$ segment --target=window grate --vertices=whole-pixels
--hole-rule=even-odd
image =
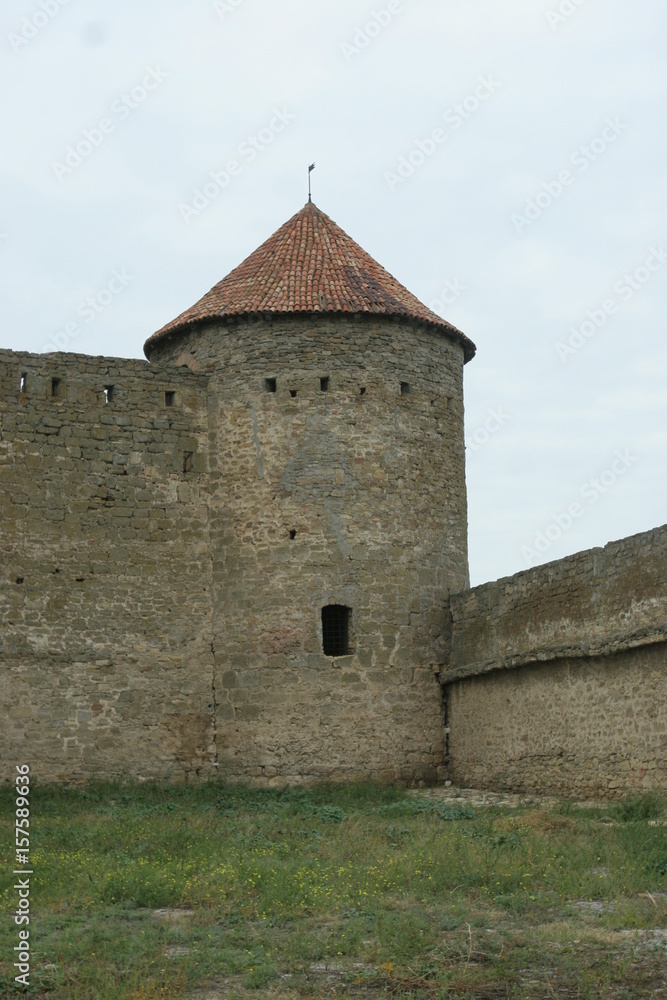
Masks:
[[[349,626],[351,610],[347,606],[337,605],[330,605],[322,608],[322,620],[323,650],[325,655],[335,657],[349,655]]]

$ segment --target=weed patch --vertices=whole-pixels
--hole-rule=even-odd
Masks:
[[[655,996],[664,988],[667,852],[664,803],[655,796],[594,810],[571,806],[471,806],[371,784],[268,791],[216,784],[177,788],[111,785],[80,788],[36,787],[32,799],[34,891],[31,933],[33,994],[56,1000],[154,1000],[159,997],[420,997],[541,998],[551,996],[617,1000]],[[0,893],[6,913],[12,914],[12,799],[4,789],[0,794]],[[16,928],[10,918],[0,928],[0,997],[14,996],[11,962]]]

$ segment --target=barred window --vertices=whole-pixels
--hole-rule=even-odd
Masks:
[[[330,605],[322,608],[322,622],[323,650],[325,655],[335,657],[349,655],[349,628],[351,609],[341,605]]]

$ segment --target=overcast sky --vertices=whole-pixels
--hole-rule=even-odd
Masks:
[[[317,4],[303,0],[114,0],[6,0],[0,11],[2,115],[0,250],[3,314],[0,347],[38,352],[57,349],[140,358],[146,337],[192,304],[300,208],[307,198],[306,166],[316,160],[312,189],[316,203],[409,289],[476,342],[479,354],[465,369],[471,580],[474,585],[665,523],[667,420],[665,111],[667,13],[661,0],[339,0]]]

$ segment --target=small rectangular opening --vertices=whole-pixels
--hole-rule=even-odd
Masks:
[[[165,407],[173,407],[175,403],[176,393],[175,391],[165,391]]]
[[[320,388],[323,393],[329,391],[330,381],[329,377],[320,377]]]
[[[22,373],[20,376],[19,388],[19,392],[22,394],[26,392],[27,380],[27,373]]]
[[[322,621],[323,651],[326,656],[337,657],[349,655],[349,626],[351,609],[341,605],[330,605],[322,608]]]
[[[290,394],[291,398],[296,398],[297,394],[297,390],[290,390]]]
[[[52,378],[51,383],[51,396],[55,398],[59,397],[61,388],[61,380],[58,378]]]
[[[104,387],[104,394],[105,404],[109,404],[112,401],[114,393],[114,385],[109,385]]]
[[[183,461],[183,473],[189,473],[193,471],[193,452],[184,452]]]
[[[271,393],[275,393],[277,390],[277,378],[266,378],[264,382],[265,391]]]
[[[366,393],[366,387],[361,387],[360,390],[360,395],[365,395]]]
[[[400,387],[400,391],[401,395],[407,395],[411,394],[411,387],[410,383],[406,382],[401,382]]]

